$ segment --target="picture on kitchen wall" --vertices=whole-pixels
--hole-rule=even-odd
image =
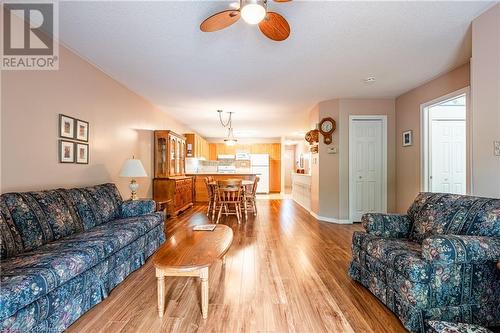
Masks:
[[[403,146],[411,146],[412,144],[412,131],[410,130],[403,132],[402,137],[403,142]]]
[[[59,116],[59,136],[63,138],[68,138],[73,139],[75,136],[75,131],[74,133],[75,127],[75,119],[71,117],[61,114]]]
[[[75,153],[74,148],[75,150],[75,145],[73,142],[64,140],[59,140],[59,162],[62,163],[74,163],[75,161]]]
[[[89,162],[89,153],[88,144],[76,143],[76,163],[81,164],[88,164]]]
[[[85,121],[77,119],[76,122],[76,139],[80,141],[83,141],[88,142],[89,136],[89,123]]]

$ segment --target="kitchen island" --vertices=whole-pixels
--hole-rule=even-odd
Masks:
[[[208,202],[208,192],[205,184],[204,179],[209,176],[213,177],[215,181],[222,180],[233,179],[250,180],[254,180],[256,176],[256,173],[247,172],[225,173],[214,172],[208,173],[201,172],[199,173],[187,173],[186,176],[192,177],[194,183],[193,192],[194,202]]]

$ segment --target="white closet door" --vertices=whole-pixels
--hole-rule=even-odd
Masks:
[[[351,128],[351,164],[351,189],[353,192],[350,197],[353,201],[350,206],[351,208],[351,219],[354,221],[360,221],[363,214],[367,212],[384,212],[383,199],[385,194],[383,190],[383,130],[384,128],[382,120],[353,120]]]

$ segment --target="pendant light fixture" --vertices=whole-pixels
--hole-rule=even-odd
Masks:
[[[224,128],[228,127],[228,132],[227,136],[224,140],[224,143],[228,146],[232,146],[236,145],[237,141],[238,140],[234,137],[232,125],[232,116],[233,112],[226,112],[230,115],[229,116],[228,120],[225,122],[223,121],[222,116],[223,111],[221,110],[217,110],[219,117],[219,118],[221,124]]]

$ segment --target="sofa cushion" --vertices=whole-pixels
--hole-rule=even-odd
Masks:
[[[364,244],[366,253],[373,258],[374,258],[383,263],[387,267],[402,275],[407,279],[414,282],[425,283],[429,281],[430,275],[430,265],[422,256],[422,249],[420,244],[403,239],[372,238]]]
[[[73,208],[57,190],[50,190],[50,191],[15,193],[7,193],[0,196],[0,204],[2,207],[3,223],[7,222],[8,228],[3,227],[0,231],[3,233],[10,233],[10,235],[2,235],[2,238],[9,238],[14,239],[22,244],[16,244],[17,248],[23,251],[29,251],[34,249],[53,240],[57,240],[83,230],[83,227]],[[15,234],[19,235],[18,239]]]
[[[478,325],[469,324],[463,323],[459,323],[440,321],[434,321],[432,320],[427,322],[430,329],[430,332],[435,333],[492,333],[492,331]]]
[[[92,196],[83,188],[76,188],[72,189],[64,189],[60,191],[62,195],[66,197],[69,202],[71,202],[83,225],[84,230],[89,230],[94,227],[103,223],[102,217],[98,210],[100,209],[96,204]]]
[[[13,314],[21,308],[43,296],[78,275],[94,266],[104,259],[111,255],[143,235],[156,226],[162,223],[163,219],[162,214],[150,214],[143,216],[116,220],[96,227],[90,230],[44,245],[33,251],[2,261],[2,273],[0,280],[2,287],[0,291],[0,320]]]
[[[97,222],[96,224],[105,223],[120,217],[120,208],[122,201],[121,196],[115,184],[108,183],[80,189],[87,194],[88,201],[91,209],[94,209],[94,214],[98,215]]]
[[[413,225],[410,235],[410,239],[420,243],[426,238],[433,235],[446,234],[466,235],[489,236],[500,236],[500,199],[485,198],[462,195],[435,193],[426,193],[424,192],[419,194],[412,205],[408,210],[408,214],[413,221]]]

